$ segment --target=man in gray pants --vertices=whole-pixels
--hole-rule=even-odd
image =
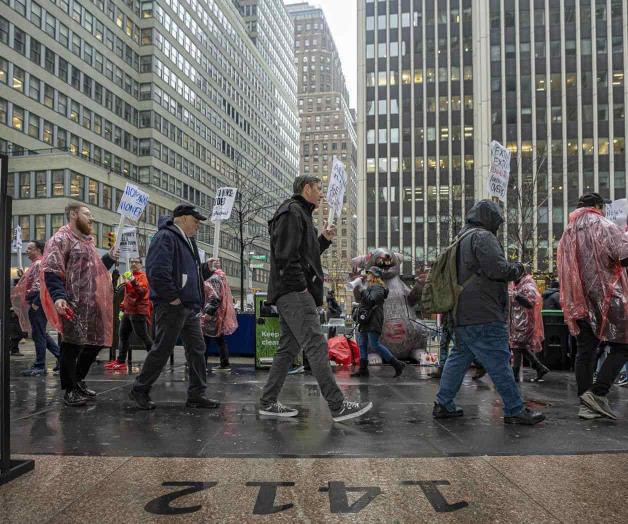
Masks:
[[[329,364],[327,343],[321,331],[317,308],[323,305],[323,274],[320,255],[329,246],[336,233],[335,226],[327,226],[319,237],[312,218],[312,213],[320,205],[322,188],[320,179],[312,176],[300,176],[295,179],[293,186],[294,196],[282,203],[269,223],[270,243],[270,276],[268,288],[268,305],[276,305],[279,313],[281,334],[278,351],[274,359],[261,399],[259,414],[278,417],[293,417],[298,415],[298,411],[283,405],[277,400],[292,362],[302,347],[323,395],[329,406],[334,421],[342,421],[363,415],[372,408],[372,402],[362,403],[347,401],[337,385]]]
[[[129,395],[139,408],[147,410],[154,409],[155,405],[150,398],[149,392],[169,358],[179,336],[183,341],[189,374],[188,398],[185,407],[196,408],[217,408],[219,403],[205,397],[206,383],[205,344],[201,329],[200,312],[204,302],[203,281],[210,276],[209,266],[201,265],[197,246],[193,238],[205,217],[191,204],[181,204],[174,209],[172,218],[165,217],[159,221],[159,230],[152,240],[146,259],[146,267],[152,301],[155,307],[155,339],[151,350],[147,356],[141,371],[134,383]]]

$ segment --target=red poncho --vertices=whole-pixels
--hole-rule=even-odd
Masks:
[[[41,300],[48,320],[63,336],[63,341],[71,344],[107,347],[111,345],[113,326],[113,290],[111,278],[95,247],[93,238],[75,235],[69,225],[65,225],[47,242],[42,263],[40,279],[41,285]],[[68,304],[76,316],[71,320],[59,317],[45,283],[44,273],[55,273],[64,283]]]
[[[133,272],[134,280],[125,283],[125,292],[123,301],[120,308],[125,314],[132,315],[142,315],[148,317],[149,323],[152,316],[152,304],[149,298],[150,291],[147,277],[145,273],[141,271]]]
[[[511,283],[509,287],[510,303],[509,328],[509,346],[512,348],[526,348],[534,352],[538,352],[543,349],[544,329],[541,312],[543,304],[541,295],[539,292],[533,279],[530,275],[525,275],[517,284]],[[518,294],[532,304],[532,308],[527,308],[515,299]]]
[[[206,314],[202,316],[202,325],[205,336],[216,337],[230,335],[235,332],[238,327],[237,317],[234,306],[231,292],[226,275],[221,269],[217,269],[208,280],[204,281],[205,299],[207,305],[211,299],[219,300],[219,306],[213,318]]]
[[[565,320],[572,335],[577,335],[580,331],[576,321],[582,319],[588,321],[597,338],[603,341],[628,344],[628,276],[625,268],[621,266],[620,261],[628,257],[628,237],[613,223],[607,220],[599,210],[592,208],[579,208],[569,215],[569,223],[559,243],[557,254],[557,268],[560,281],[560,298]]]
[[[28,313],[31,306],[27,297],[34,293],[39,293],[40,285],[40,277],[41,257],[33,262],[11,292],[11,302],[13,309],[19,320],[22,331],[30,333],[31,329]]]

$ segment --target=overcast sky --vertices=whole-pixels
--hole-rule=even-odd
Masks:
[[[350,97],[350,104],[352,108],[357,107],[357,0],[309,0],[308,3],[313,6],[322,8],[339,53]],[[284,0],[285,4],[299,3],[305,0]]]

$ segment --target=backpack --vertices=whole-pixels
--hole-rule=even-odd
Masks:
[[[462,239],[479,230],[478,228],[473,228],[456,237],[453,243],[446,248],[437,258],[429,273],[422,293],[421,302],[422,312],[429,314],[455,312],[457,305],[459,296],[465,287],[475,276],[474,274],[462,284],[458,284],[457,263],[457,248]]]

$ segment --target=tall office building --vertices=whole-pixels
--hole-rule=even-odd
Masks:
[[[538,270],[554,269],[555,247],[580,193],[595,190],[612,199],[625,197],[626,171],[625,139],[628,62],[627,7],[625,0],[491,0],[483,3],[466,0],[360,0],[358,12],[359,90],[358,113],[359,170],[367,174],[360,188],[360,236],[368,248],[381,245],[400,250],[411,262],[404,267],[405,272],[433,259],[455,234],[472,202],[486,196],[486,179],[490,164],[490,141],[497,140],[511,151],[511,173],[504,238],[510,256],[531,259]]]
[[[337,227],[338,235],[332,246],[323,256],[323,265],[327,272],[331,287],[337,288],[338,296],[342,298],[338,290],[344,287],[350,266],[350,259],[357,255],[357,174],[356,170],[357,152],[354,111],[350,109],[349,97],[337,49],[322,9],[310,6],[307,2],[286,6],[293,20],[295,29],[295,60],[298,76],[298,103],[301,129],[300,152],[300,174],[313,175],[322,179],[325,194],[334,156],[344,163],[348,178],[343,211]],[[319,227],[327,220],[328,208],[324,203],[314,217]]]
[[[47,239],[64,221],[63,210],[69,199],[85,201],[94,211],[98,247],[104,247],[107,233],[118,220],[115,211],[126,181],[138,184],[150,194],[150,203],[139,225],[141,242],[155,232],[158,218],[181,202],[192,202],[209,213],[216,187],[244,185],[249,190],[244,198],[254,193],[259,212],[247,226],[249,236],[261,235],[254,248],[258,254],[268,253],[265,221],[289,190],[299,167],[295,87],[286,79],[295,77],[291,46],[286,51],[288,58],[267,57],[250,38],[243,16],[230,0],[157,0],[153,1],[73,0],[5,0],[0,21],[0,150],[10,154],[10,190],[14,197],[14,222],[22,226],[23,238]],[[229,227],[222,227],[221,244],[223,264],[234,289],[239,288],[239,242]],[[207,251],[213,239],[212,225],[206,224],[199,233],[200,246]],[[255,270],[253,286],[263,288],[267,281],[267,270]],[[283,10],[281,0],[265,0],[267,4]],[[284,38],[292,33],[289,25],[284,26]],[[284,121],[293,121],[292,129]]]

